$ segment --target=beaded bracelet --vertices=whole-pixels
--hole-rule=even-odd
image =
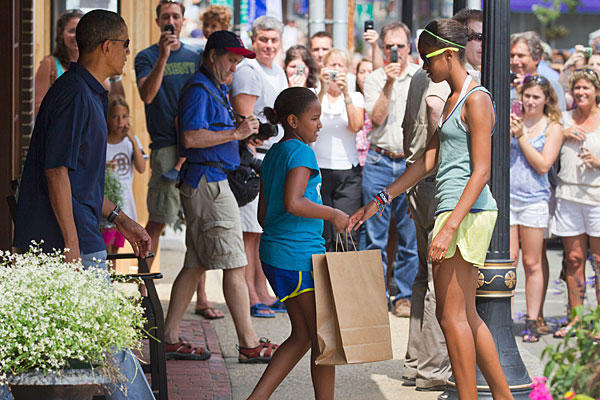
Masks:
[[[377,206],[379,215],[381,216],[384,210],[386,205],[390,203],[392,199],[391,195],[384,189],[375,195],[374,200]]]

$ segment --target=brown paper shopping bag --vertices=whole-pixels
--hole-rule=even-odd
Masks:
[[[388,360],[392,358],[391,338],[381,255],[380,250],[369,250],[338,253],[330,253],[313,255],[313,261],[317,322],[317,334],[319,342],[320,354],[316,360],[316,364],[331,365],[340,365]]]

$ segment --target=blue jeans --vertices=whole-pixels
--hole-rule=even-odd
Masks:
[[[363,231],[364,239],[360,243],[364,243],[365,249],[380,249],[382,252],[384,275],[387,271],[387,246],[390,222],[393,214],[395,219],[398,235],[398,245],[393,264],[392,278],[399,291],[395,299],[405,298],[410,300],[412,293],[412,287],[418,268],[418,258],[415,225],[407,211],[408,207],[405,195],[403,194],[394,199],[391,203],[386,206],[381,217],[376,214],[365,222]],[[391,159],[378,153],[371,149],[368,153],[367,159],[363,170],[362,195],[364,204],[368,203],[380,191],[396,180],[406,169],[405,159]]]

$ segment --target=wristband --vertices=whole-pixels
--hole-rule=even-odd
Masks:
[[[111,212],[107,218],[107,220],[109,223],[113,223],[113,222],[120,213],[121,212],[121,208],[117,205],[115,205],[115,207]]]
[[[381,217],[386,205],[390,203],[392,199],[391,195],[384,189],[375,195],[374,200],[378,209],[378,212]]]
[[[348,98],[345,98],[345,103],[346,105],[351,104],[352,104],[352,100],[349,96]]]

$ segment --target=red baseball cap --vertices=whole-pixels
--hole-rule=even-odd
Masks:
[[[211,49],[224,49],[243,56],[247,58],[255,58],[256,56],[253,51],[246,49],[240,37],[234,33],[226,30],[214,31],[209,37],[204,49],[205,53]]]

